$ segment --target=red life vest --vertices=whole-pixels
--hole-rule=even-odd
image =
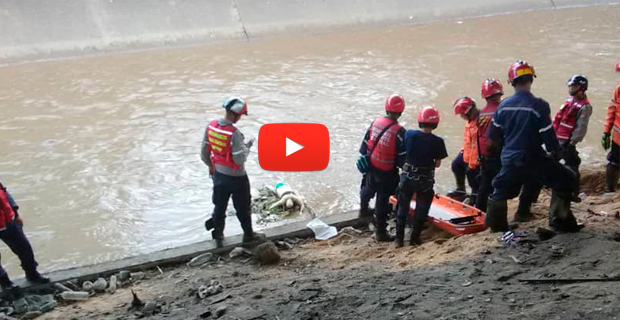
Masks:
[[[487,134],[489,126],[494,115],[497,110],[499,103],[489,102],[481,111],[478,118],[478,150],[480,155],[484,157],[488,157],[489,155],[487,151],[488,142],[489,142]]]
[[[383,135],[375,147],[375,141],[380,133],[389,125],[397,121],[384,117],[382,117],[375,120],[371,126],[369,138],[367,141],[367,149],[370,156],[370,160],[372,167],[382,171],[391,171],[395,169],[396,153],[396,144],[397,134],[402,127],[397,123],[393,124]]]
[[[240,167],[233,162],[231,142],[233,133],[238,129],[232,125],[220,125],[218,120],[216,119],[211,121],[206,131],[206,137],[209,145],[212,163],[232,168],[236,171]]]
[[[587,98],[583,100],[579,101],[573,97],[566,100],[560,109],[557,113],[554,120],[553,125],[558,141],[569,141],[576,124],[579,112],[583,106],[590,104]]]
[[[10,204],[8,199],[8,195],[4,187],[0,182],[0,230],[6,229],[7,224],[13,221],[15,217],[15,214]]]

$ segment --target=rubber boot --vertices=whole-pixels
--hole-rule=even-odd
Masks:
[[[32,283],[41,284],[45,284],[50,283],[50,279],[49,278],[42,275],[35,269],[33,270],[29,270],[25,272],[26,279],[30,282]]]
[[[390,242],[394,241],[394,237],[390,236],[387,231],[387,222],[383,219],[381,219],[377,218],[377,223],[376,225],[377,229],[375,234],[376,236],[376,240],[379,242]]]
[[[223,219],[218,219],[212,218],[212,222],[211,227],[212,225],[213,231],[212,230],[211,233],[213,240],[215,240],[217,248],[221,248],[223,246],[224,232],[225,222],[225,218]],[[206,224],[208,223],[205,223],[205,227],[207,227]]]
[[[396,236],[394,241],[397,248],[400,248],[404,246],[404,236],[406,224],[406,220],[397,219],[396,230]]]
[[[367,206],[365,208],[363,207],[360,208],[358,216],[361,219],[369,218],[373,216],[374,214],[374,208],[371,208]]]
[[[266,236],[262,233],[258,233],[253,231],[251,216],[248,213],[247,217],[243,217],[243,219],[240,219],[241,226],[244,232],[242,241],[244,246],[254,242],[259,242],[257,241],[263,242],[266,238]]]
[[[20,287],[16,285],[9,279],[8,274],[3,275],[5,276],[0,277],[0,286],[8,299],[8,300],[12,301],[17,300],[23,297],[23,294]]]
[[[570,209],[572,193],[570,192],[562,192],[553,190],[551,199],[549,217],[549,224],[555,231],[572,232],[577,232],[583,228],[583,225],[578,225],[576,220]]]
[[[526,222],[530,221],[534,219],[534,215],[531,212],[531,202],[529,201],[519,201],[519,203],[517,211],[515,215],[514,221],[517,222]]]
[[[457,188],[447,193],[446,196],[460,202],[463,202],[466,198],[467,200],[467,194],[465,190],[465,186],[464,185],[462,186],[457,186]]]
[[[507,200],[494,200],[489,197],[488,204],[487,213],[485,221],[485,225],[490,228],[492,232],[504,232],[509,231],[509,228],[507,216]]]
[[[620,170],[620,169],[612,165],[608,164],[607,166],[606,173],[606,185],[605,192],[608,193],[612,193],[616,191],[616,185],[618,181]]]
[[[411,235],[409,243],[412,246],[417,245],[422,245],[421,234],[424,228],[424,224],[422,223],[414,222],[413,228],[411,232]]]

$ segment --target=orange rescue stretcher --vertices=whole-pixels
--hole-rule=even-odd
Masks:
[[[427,221],[431,224],[453,235],[471,234],[483,231],[486,229],[484,222],[486,214],[474,207],[465,204],[445,196],[435,194],[429,213]],[[411,201],[409,215],[413,218],[415,206],[415,197]],[[397,196],[390,196],[390,202],[395,210],[397,203]]]

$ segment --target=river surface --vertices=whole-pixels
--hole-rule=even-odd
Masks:
[[[438,106],[442,119],[437,134],[445,138],[451,159],[460,150],[464,122],[452,113],[452,101],[466,94],[474,97],[481,105],[480,84],[487,76],[501,79],[508,94],[513,92],[506,84],[508,66],[517,59],[528,59],[538,71],[533,92],[550,102],[553,114],[567,95],[566,81],[572,74],[583,73],[590,77],[589,97],[594,107],[588,137],[578,146],[585,164],[604,160],[604,154],[599,144],[607,103],[620,78],[612,69],[620,51],[619,6],[607,6],[532,12],[414,26],[378,28],[331,34],[292,36],[246,43],[175,48],[4,66],[0,70],[0,176],[20,204],[27,231],[43,271],[89,264],[181,245],[208,239],[202,223],[211,211],[211,182],[199,155],[202,136],[208,120],[223,114],[220,105],[224,96],[235,93],[247,99],[250,115],[237,124],[247,137],[256,137],[262,124],[281,122],[313,122],[325,124],[330,132],[331,154],[328,168],[319,172],[273,172],[261,170],[256,152],[251,154],[247,167],[254,192],[263,185],[285,180],[301,193],[320,215],[357,209],[360,175],[354,165],[365,129],[374,118],[383,114],[383,100],[394,91],[405,96],[408,106],[400,121],[408,128],[416,127],[417,109],[426,104]],[[454,185],[449,158],[438,171],[436,191],[445,192]],[[19,260],[2,244],[2,263],[16,277],[19,273]]]

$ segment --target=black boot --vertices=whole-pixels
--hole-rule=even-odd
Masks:
[[[397,219],[396,232],[395,244],[397,248],[400,248],[404,246],[404,236],[406,224],[406,220]]]
[[[30,282],[38,284],[46,284],[50,282],[49,278],[42,275],[35,269],[36,270],[26,271],[25,276],[26,274],[26,279]]]
[[[515,215],[514,221],[517,222],[526,222],[530,221],[534,219],[534,215],[531,212],[531,202],[529,201],[523,201],[519,201],[518,209]]]
[[[365,206],[367,207],[362,207],[360,208],[358,217],[361,219],[365,218],[369,218],[373,216],[374,212],[374,208],[372,208]]]
[[[244,232],[242,241],[244,245],[247,245],[251,243],[258,242],[263,242],[266,238],[266,236],[262,233],[258,233],[253,231],[251,216],[248,213],[248,216],[243,218],[240,222],[242,228]]]
[[[411,236],[409,242],[410,246],[418,245],[422,245],[421,234],[424,228],[424,223],[422,223],[414,222],[413,228],[411,232]]]
[[[577,232],[585,226],[578,224],[570,209],[571,201],[571,192],[564,192],[553,190],[551,199],[549,217],[549,224],[555,231],[572,232]]]
[[[376,232],[376,240],[379,242],[390,242],[394,241],[394,237],[391,236],[387,231],[387,222],[385,218],[382,218],[376,217],[376,222],[377,220],[376,227],[377,227]]]
[[[23,294],[20,287],[14,284],[9,278],[7,274],[3,275],[5,276],[0,277],[0,286],[5,294],[8,300],[12,301],[17,300],[23,297]]]
[[[463,202],[467,197],[467,193],[466,193],[464,185],[462,186],[458,186],[457,189],[451,191],[446,194],[446,196],[460,202]]]
[[[507,216],[507,200],[494,200],[489,198],[488,202],[488,206],[486,216],[485,225],[490,228],[492,232],[504,232],[509,231],[508,221]]]
[[[616,191],[616,185],[618,181],[620,170],[620,169],[610,164],[607,165],[606,174],[606,185],[605,192],[608,193],[612,193]]]

